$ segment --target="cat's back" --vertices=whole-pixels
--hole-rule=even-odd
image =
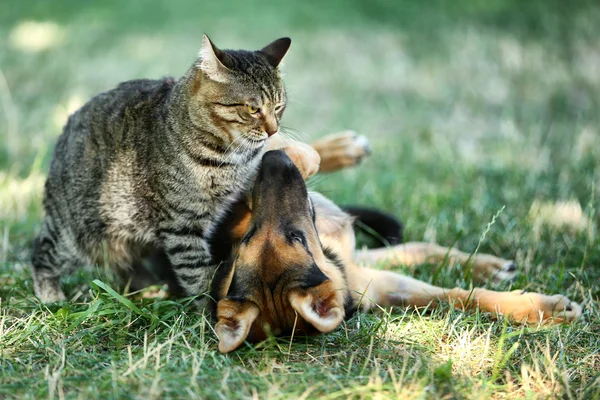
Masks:
[[[158,80],[142,79],[123,82],[116,87],[95,96],[69,117],[68,121],[57,141],[46,184],[46,197],[60,198],[65,204],[80,204],[84,201],[96,201],[100,196],[100,187],[106,180],[108,171],[121,157],[123,153],[138,151],[138,147],[147,146],[147,137],[144,141],[143,132],[154,122],[156,126],[175,80],[171,77]]]
[[[136,134],[150,124],[157,121],[163,113],[168,96],[176,80],[170,77],[158,80],[140,79],[123,82],[114,88],[96,95],[70,116],[57,142],[50,170],[49,178],[64,169],[79,165],[86,165],[90,163],[103,164],[116,152],[136,145]]]
[[[105,132],[109,133],[119,131],[126,116],[142,120],[154,118],[163,111],[168,96],[175,82],[174,78],[165,78],[160,80],[140,79],[122,82],[117,87],[99,94],[92,98],[71,116],[65,129],[64,134],[72,132],[78,134]]]
[[[106,222],[101,216],[104,203],[113,208],[117,205],[129,212],[129,218],[145,206],[138,201],[137,189],[143,178],[134,176],[140,158],[135,154],[143,153],[150,143],[148,127],[153,126],[155,131],[159,131],[159,119],[175,80],[170,77],[159,80],[141,79],[124,82],[112,89],[95,96],[70,116],[56,144],[45,188],[44,203],[46,208],[61,216],[60,220],[71,220],[70,225],[75,232],[103,231]]]

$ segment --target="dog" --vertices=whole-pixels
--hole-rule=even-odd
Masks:
[[[362,208],[342,209],[321,194],[308,191],[304,180],[320,169],[330,171],[356,164],[369,153],[366,140],[350,131],[325,138],[312,145],[270,145],[282,149],[265,152],[250,198],[237,204],[223,221],[211,244],[216,257],[223,260],[212,282],[210,295],[213,300],[219,351],[225,353],[235,350],[245,341],[258,342],[272,335],[312,335],[331,332],[354,313],[396,307],[431,307],[443,302],[461,310],[480,309],[495,318],[503,316],[517,323],[568,323],[581,316],[581,306],[562,295],[547,295],[518,290],[506,292],[484,289],[442,288],[374,266],[397,263],[409,265],[428,262],[471,263],[474,280],[483,284],[491,279],[493,284],[511,279],[517,274],[514,262],[486,254],[471,255],[462,251],[429,243],[401,243],[401,224],[393,217],[377,210]],[[369,226],[393,245],[363,251],[357,250],[353,225],[356,219]]]

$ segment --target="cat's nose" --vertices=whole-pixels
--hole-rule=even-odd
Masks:
[[[267,118],[264,122],[264,128],[269,137],[273,135],[278,132],[279,127],[277,121],[273,118]]]

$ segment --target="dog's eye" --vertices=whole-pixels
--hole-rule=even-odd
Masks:
[[[291,233],[290,231],[289,238],[293,241],[295,241],[301,244],[305,247],[306,247],[306,241],[304,236],[302,232],[296,231],[292,231]]]
[[[244,236],[241,240],[241,243],[246,244],[250,241],[251,238],[255,233],[257,229],[257,226],[255,225],[251,227],[251,228]]]

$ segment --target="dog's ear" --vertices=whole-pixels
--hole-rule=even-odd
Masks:
[[[260,311],[257,305],[249,301],[239,301],[227,299],[223,299],[218,302],[217,307],[217,315],[218,321],[215,327],[216,333],[219,339],[219,343],[218,348],[221,353],[227,353],[237,348],[248,336],[251,326],[258,316]]]
[[[291,305],[298,314],[322,333],[330,332],[337,328],[342,321],[345,315],[343,304],[340,304],[337,292],[333,286],[332,282],[329,280],[318,285],[308,289],[296,289],[289,294],[289,300]]]

